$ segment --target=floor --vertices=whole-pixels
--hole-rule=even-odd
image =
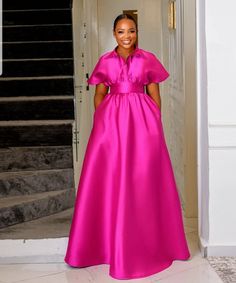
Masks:
[[[185,219],[185,230],[191,254],[191,259],[188,261],[174,261],[170,267],[163,271],[145,278],[128,280],[116,280],[109,276],[109,266],[104,264],[85,268],[72,268],[63,263],[47,264],[22,264],[0,265],[0,283],[11,283],[15,282],[36,283],[108,283],[117,281],[126,282],[153,283],[157,282],[166,283],[221,283],[223,282],[209,264],[207,260],[201,257],[197,242],[197,223],[196,219]]]

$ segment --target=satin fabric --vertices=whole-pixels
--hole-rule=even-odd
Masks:
[[[166,144],[163,129],[160,109],[154,100],[144,92],[144,86],[149,83],[163,81],[168,77],[168,73],[155,55],[137,47],[127,60],[117,54],[116,49],[105,54],[100,59],[87,83],[97,84],[102,82],[110,88],[109,92],[95,110],[92,130],[88,141],[81,173],[71,227],[65,262],[74,267],[83,267],[101,264],[110,264],[109,275],[117,279],[128,279],[144,277],[161,271],[171,265],[174,260],[187,260],[190,256],[185,236],[181,211],[180,201],[169,154]]]

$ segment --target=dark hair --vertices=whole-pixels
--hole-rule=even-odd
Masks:
[[[114,32],[119,21],[123,19],[127,19],[132,20],[135,24],[137,30],[137,24],[134,18],[129,14],[121,14],[117,16],[114,22],[113,27]]]

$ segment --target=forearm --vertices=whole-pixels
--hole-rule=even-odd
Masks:
[[[94,96],[94,104],[95,110],[97,108],[100,103],[101,103],[105,96],[104,94],[100,94],[96,93]]]
[[[147,94],[154,100],[161,110],[161,98],[160,94],[159,85],[155,83],[150,83],[152,84],[147,85],[146,90],[147,90]]]
[[[161,99],[160,94],[154,93],[149,95],[151,96],[151,98],[156,102],[160,109],[161,109]]]
[[[96,84],[96,88],[94,98],[94,105],[95,109],[97,108],[100,103],[101,103],[108,91],[108,87],[107,87],[102,83],[97,85]]]

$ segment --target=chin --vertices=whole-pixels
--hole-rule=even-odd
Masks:
[[[126,45],[121,45],[123,48],[128,49],[136,47],[135,46],[135,42],[134,44]]]

